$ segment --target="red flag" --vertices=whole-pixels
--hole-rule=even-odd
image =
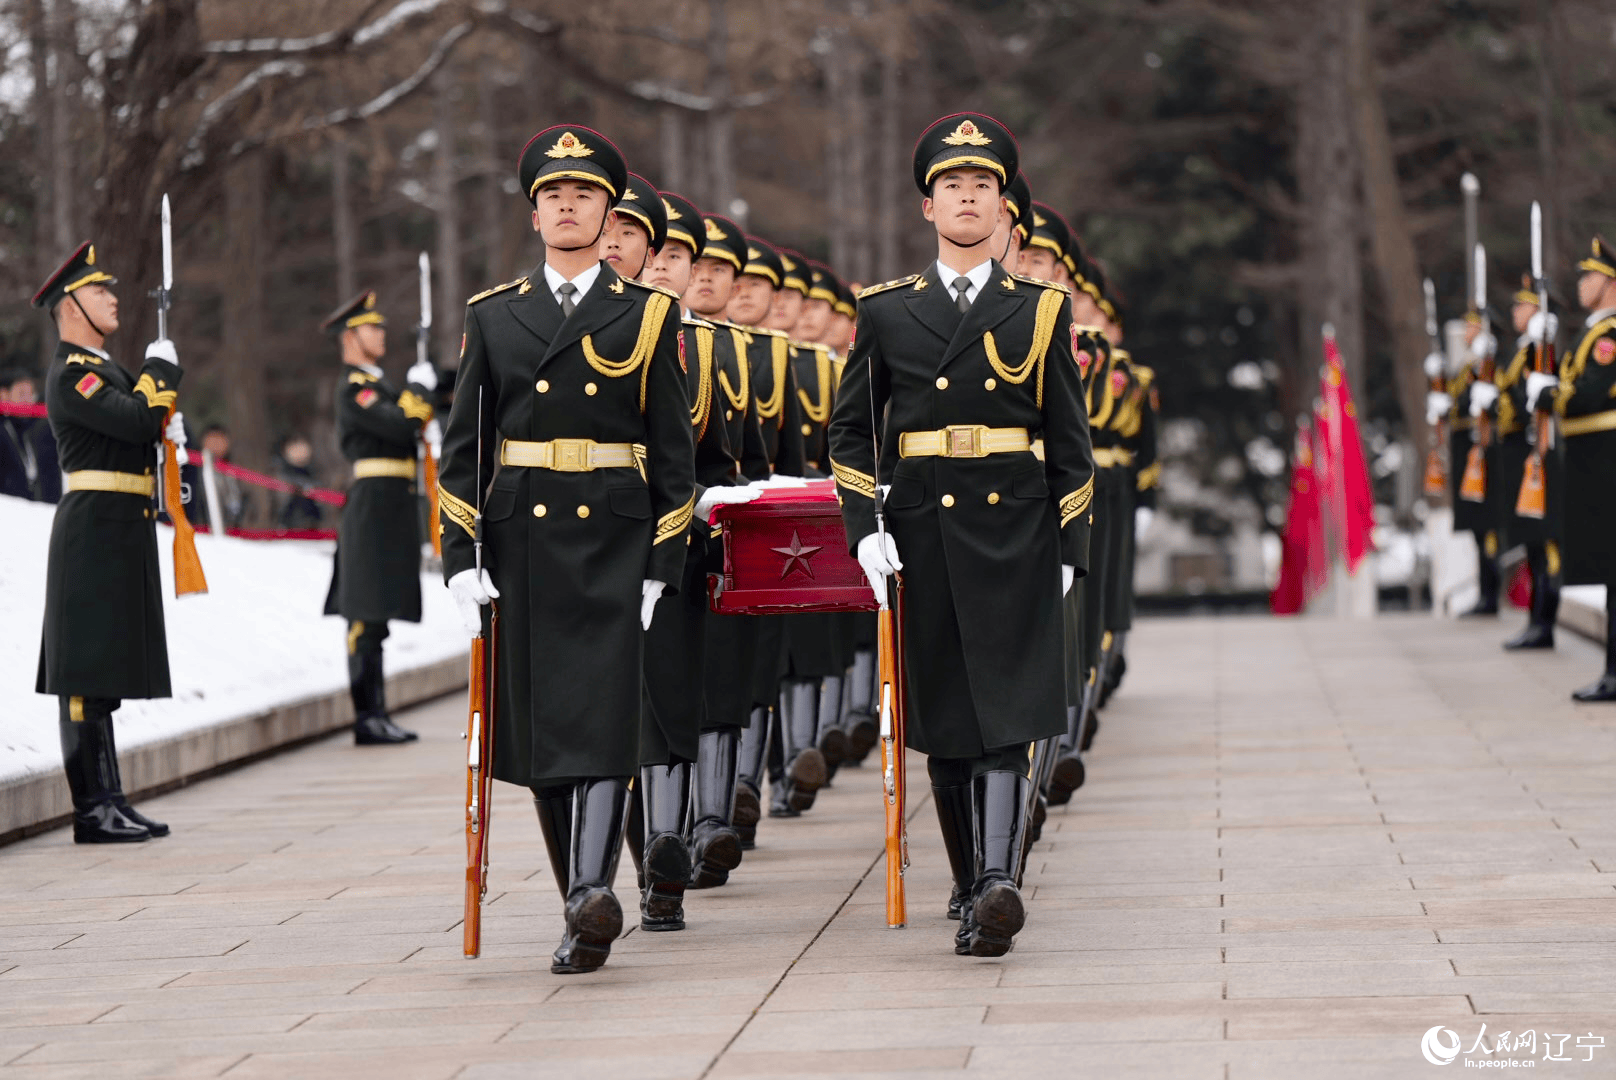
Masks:
[[[1366,553],[1372,549],[1373,497],[1359,433],[1355,406],[1345,378],[1340,355],[1334,336],[1327,331],[1324,338],[1325,366],[1321,381],[1322,404],[1319,418],[1321,455],[1326,461],[1332,524],[1349,572],[1354,572]]]
[[[1325,546],[1320,501],[1320,487],[1316,480],[1313,444],[1308,427],[1298,426],[1292,466],[1291,492],[1284,536],[1282,562],[1279,576],[1270,598],[1271,611],[1276,614],[1298,614],[1304,610],[1308,601],[1322,589],[1326,581],[1328,554]]]

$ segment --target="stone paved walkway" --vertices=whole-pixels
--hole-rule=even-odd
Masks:
[[[0,849],[0,1077],[450,1078],[966,1075],[1154,1078],[1389,1077],[1428,1075],[1420,1036],[1435,1025],[1491,1048],[1499,1032],[1572,1035],[1534,1074],[1616,1077],[1616,708],[1573,708],[1564,694],[1598,670],[1592,648],[1567,640],[1557,655],[1507,656],[1496,645],[1514,623],[1479,626],[1408,617],[1354,625],[1248,619],[1148,621],[1135,634],[1130,681],[1106,713],[1085,789],[1052,819],[1029,872],[1030,920],[1015,952],[998,961],[954,957],[944,917],[947,871],[930,806],[916,792],[909,930],[884,930],[876,770],[845,771],[805,819],[768,823],[729,888],[691,896],[687,933],[626,936],[601,974],[564,978],[547,973],[560,913],[528,802],[509,787],[497,791],[492,882],[482,960],[460,958],[461,706],[449,699],[403,718],[425,736],[410,748],[361,750],[334,739],[152,801],[144,808],[174,825],[174,837],[126,849],[75,848],[61,831]]]

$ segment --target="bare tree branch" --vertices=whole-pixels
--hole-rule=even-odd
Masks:
[[[470,21],[457,24],[441,37],[421,66],[408,77],[360,106],[332,111],[323,117],[310,118],[303,123],[303,130],[308,131],[368,119],[394,106],[416,90],[436,71],[443,65],[457,44],[473,31],[474,25]]]
[[[262,38],[226,40],[204,44],[204,52],[236,56],[314,56],[341,53],[352,47],[372,44],[394,31],[432,14],[447,4],[451,0],[399,0],[392,9],[373,22],[364,22],[386,0],[371,0],[350,26],[305,38]]]

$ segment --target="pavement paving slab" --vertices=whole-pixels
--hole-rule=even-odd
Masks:
[[[64,829],[0,848],[0,1078],[184,1077],[463,1080],[548,1077],[640,1078],[1057,1076],[1189,1080],[1425,1076],[1433,1067],[1421,1048],[1428,1031],[1460,1037],[1473,1064],[1502,1032],[1575,1033],[1566,1059],[1533,1062],[1566,1077],[1616,1077],[1616,708],[1575,707],[1566,694],[1597,670],[1598,653],[1566,634],[1552,654],[1504,654],[1505,622],[1452,622],[1411,615],[1360,623],[1246,618],[1143,620],[1130,638],[1129,678],[1105,712],[1083,790],[1051,815],[1026,871],[1028,924],[1012,954],[995,960],[955,957],[945,908],[950,882],[920,757],[911,756],[909,927],[885,929],[880,782],[874,767],[843,769],[802,819],[762,823],[758,845],[724,888],[688,894],[685,933],[626,932],[602,972],[567,978],[548,972],[562,911],[526,792],[498,787],[482,958],[461,957],[463,702],[444,698],[398,717],[423,738],[403,747],[359,748],[334,736],[148,801],[141,808],[174,826],[171,838],[123,848],[76,848]],[[633,922],[633,870],[625,858],[616,882]]]

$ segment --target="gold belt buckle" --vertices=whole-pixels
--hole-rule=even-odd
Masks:
[[[946,435],[943,456],[954,458],[979,458],[985,456],[984,439],[988,429],[985,425],[951,425],[944,429]]]
[[[552,454],[551,470],[561,472],[586,472],[591,470],[590,456],[589,452],[594,440],[589,439],[556,439],[551,441]]]

